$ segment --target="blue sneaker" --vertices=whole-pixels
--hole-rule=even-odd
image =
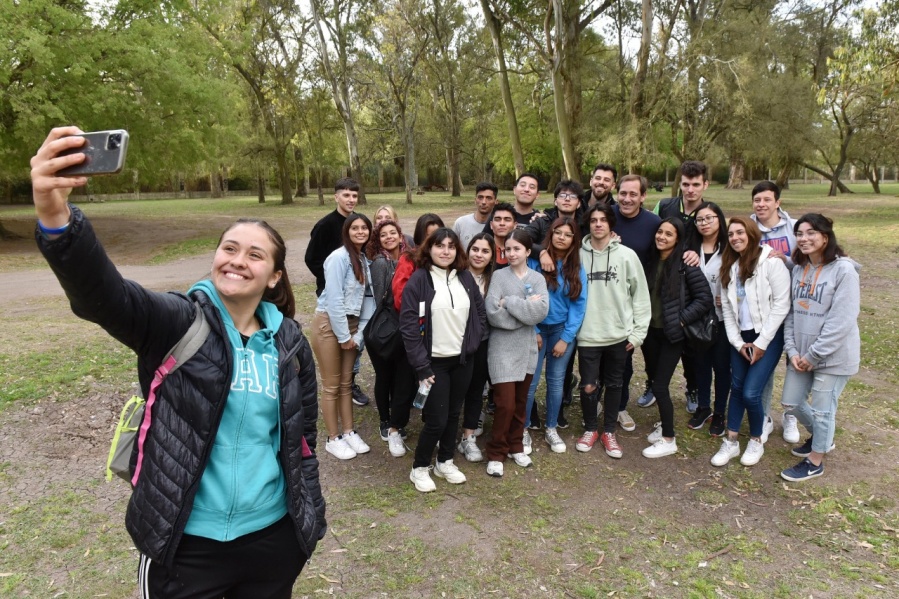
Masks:
[[[691,414],[695,414],[698,408],[698,391],[694,390],[687,390],[686,395],[686,411]]]
[[[817,477],[822,475],[824,471],[823,461],[819,466],[815,466],[805,457],[801,462],[790,468],[786,469],[781,472],[781,477],[787,481],[798,482]]]
[[[656,400],[651,389],[651,383],[647,380],[645,392],[639,397],[637,401],[637,405],[642,408],[647,408],[653,406]]]
[[[804,444],[799,447],[794,448],[790,451],[794,456],[806,458],[812,451],[812,446],[813,436],[810,436],[805,442]],[[827,450],[827,454],[835,449],[835,444],[832,444],[830,448]]]

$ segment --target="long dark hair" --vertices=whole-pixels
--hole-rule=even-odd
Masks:
[[[837,243],[837,239],[833,227],[833,221],[829,218],[819,213],[808,213],[799,218],[794,226],[794,234],[797,233],[801,224],[806,223],[810,225],[813,230],[819,232],[827,237],[827,243],[823,251],[823,264],[828,264],[834,261],[839,257],[847,256],[842,247]],[[793,262],[800,266],[804,266],[810,262],[808,255],[802,253],[797,246],[794,250],[792,256]]]
[[[742,254],[737,253],[731,246],[729,241],[722,253],[722,262],[720,272],[720,281],[723,288],[727,288],[731,281],[731,268],[735,263],[739,263],[738,276],[743,283],[753,275],[762,252],[760,244],[762,234],[754,220],[741,217],[731,217],[727,230],[734,224],[742,225],[746,231],[748,240],[747,247]]]
[[[470,254],[472,246],[479,240],[484,240],[489,246],[491,250],[491,260],[485,267],[483,272],[484,282],[484,289],[485,295],[489,287],[496,263],[496,254],[495,239],[491,233],[482,232],[473,236],[466,249],[466,254]]]
[[[677,235],[677,241],[671,253],[664,262],[661,276],[658,281],[659,285],[659,296],[666,299],[672,299],[679,296],[679,272],[682,267],[685,238],[685,228],[682,220],[678,217],[670,217],[661,221],[659,228],[666,223],[672,225]],[[656,282],[656,273],[662,257],[654,241],[650,248],[649,257],[645,269],[645,274],[649,291],[653,293]]]
[[[580,253],[577,241],[580,237],[580,232],[576,221],[569,217],[560,217],[553,221],[549,228],[543,245],[554,264],[560,261],[562,262],[561,273],[570,299],[574,300],[581,296]],[[552,240],[555,230],[563,226],[568,226],[571,230],[573,236],[571,245],[563,255],[553,245]],[[552,291],[558,288],[558,272],[543,272],[548,289]]]
[[[424,242],[416,248],[415,266],[418,268],[430,269],[433,263],[430,253],[433,246],[449,239],[456,249],[456,258],[446,270],[452,270],[461,271],[467,268],[467,258],[458,236],[452,229],[445,227],[441,227],[425,238]]]
[[[262,299],[271,303],[287,318],[294,318],[296,310],[294,294],[289,279],[286,267],[286,245],[281,235],[270,225],[265,220],[248,218],[240,218],[222,232],[217,245],[220,245],[226,233],[241,224],[250,224],[258,226],[265,231],[274,247],[273,258],[275,271],[281,271],[281,276],[273,288],[266,287]]]
[[[697,252],[701,252],[703,238],[695,222],[695,217],[701,210],[708,209],[713,211],[718,219],[719,223],[718,232],[715,249],[723,252],[724,248],[728,245],[727,238],[727,221],[721,208],[716,203],[712,202],[703,201],[693,213],[692,223],[696,229],[696,234],[690,237],[689,248]]]
[[[361,284],[365,285],[365,276],[362,261],[367,243],[358,251],[355,245],[351,240],[349,234],[350,227],[357,220],[361,220],[366,224],[369,231],[369,241],[370,243],[372,227],[371,222],[364,214],[354,212],[347,216],[342,229],[342,243],[348,254],[356,280]]]
[[[445,226],[443,221],[439,215],[432,213],[425,213],[418,218],[414,229],[413,240],[417,248],[424,243],[426,236],[428,227],[434,224],[438,225],[438,227],[443,227]]]

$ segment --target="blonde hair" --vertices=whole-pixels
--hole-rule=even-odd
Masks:
[[[376,210],[374,216],[374,220],[377,221],[377,217],[380,211],[387,210],[390,215],[390,220],[398,221],[398,214],[394,208],[390,205],[380,205]]]

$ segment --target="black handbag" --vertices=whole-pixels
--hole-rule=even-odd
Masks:
[[[393,305],[393,296],[390,290],[389,283],[392,279],[393,273],[390,273],[385,282],[385,292],[375,311],[363,331],[363,336],[365,347],[370,353],[382,358],[388,359],[394,356],[400,348],[402,340],[399,330],[399,317]]]
[[[684,330],[686,341],[694,348],[700,351],[704,351],[710,348],[714,344],[717,339],[719,323],[714,305],[698,319],[690,323],[685,323]],[[681,269],[680,276],[680,310],[683,311],[685,307],[685,272]]]

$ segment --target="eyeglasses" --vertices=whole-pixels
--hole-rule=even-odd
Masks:
[[[556,196],[557,199],[579,199],[579,196],[575,194],[569,193],[561,193]]]
[[[553,231],[553,235],[556,236],[562,237],[566,239],[570,239],[574,237],[573,233],[563,231],[559,229],[557,229]]]
[[[694,221],[697,225],[710,224],[717,220],[718,216],[711,216],[707,217],[699,217],[694,219]]]

